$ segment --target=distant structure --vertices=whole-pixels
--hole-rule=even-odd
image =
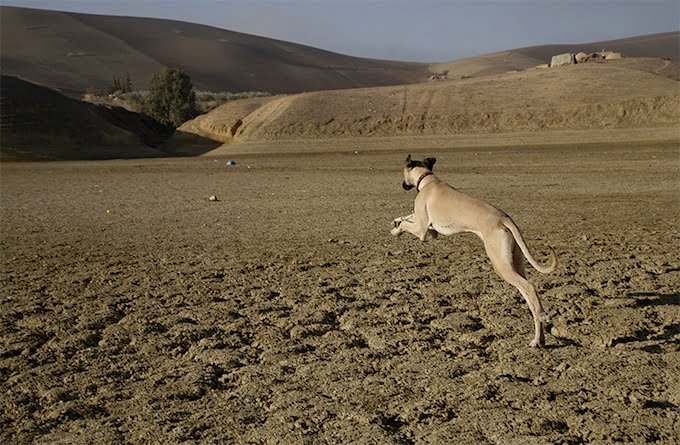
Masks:
[[[589,60],[589,55],[583,52],[580,52],[575,55],[575,63],[583,63]]]
[[[564,54],[555,55],[551,58],[550,67],[553,67],[574,64],[575,62],[575,57],[573,53],[562,53]]]
[[[600,54],[603,59],[608,60],[612,60],[619,59],[623,58],[623,56],[620,52],[608,51],[602,51]]]
[[[551,58],[550,67],[562,66],[567,65],[583,63],[594,61],[622,59],[624,56],[619,52],[602,50],[598,53],[593,53],[587,54],[583,52],[575,53],[566,53],[555,55]]]
[[[429,80],[444,80],[448,79],[449,70],[444,70],[443,72],[439,73],[433,73],[430,77],[429,75]]]

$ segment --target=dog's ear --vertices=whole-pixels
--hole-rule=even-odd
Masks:
[[[409,165],[411,162],[411,155],[409,154],[406,158],[405,162],[405,166],[409,166]]]
[[[433,167],[436,162],[436,158],[432,158],[425,158],[424,161],[423,161],[428,169],[428,170],[432,171],[433,169]]]

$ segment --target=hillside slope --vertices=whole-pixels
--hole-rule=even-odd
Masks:
[[[105,90],[111,83],[113,75],[122,76],[129,72],[136,89],[146,89],[152,75],[164,67],[182,68],[190,74],[197,89],[212,91],[243,91],[258,90],[273,93],[283,93],[419,83],[431,73],[449,72],[449,78],[476,77],[526,69],[549,61],[552,55],[569,51],[595,52],[604,49],[619,51],[630,57],[667,57],[677,64],[680,53],[680,31],[606,41],[575,44],[531,46],[434,64],[413,63],[357,58],[302,45],[195,24],[171,20],[95,15],[0,6],[0,64],[3,74],[17,76],[42,85],[78,93],[88,90]]]
[[[164,156],[168,154],[151,147],[157,146],[170,135],[171,129],[164,128],[148,117],[119,108],[99,106],[69,98],[56,91],[9,76],[1,76],[0,84],[0,160],[102,159]]]
[[[82,14],[0,6],[1,40],[0,62],[3,74],[14,75],[45,86],[78,92],[88,89],[107,89],[114,75],[130,74],[136,89],[146,89],[153,74],[164,66],[183,69],[189,73],[196,89],[212,91],[246,91],[255,90],[280,93],[401,84],[423,81],[428,75],[428,66],[424,64],[356,58],[297,44],[224,30],[203,25],[168,20]]]
[[[542,45],[513,49],[446,62],[432,64],[432,72],[439,73],[447,72],[449,78],[455,79],[460,78],[499,74],[511,71],[522,71],[543,64],[549,63],[553,55],[569,52],[577,53],[579,52],[592,53],[604,50],[621,52],[625,57],[640,58],[669,59],[673,63],[668,66],[657,61],[658,67],[663,70],[662,74],[678,80],[678,66],[680,55],[680,32],[669,32],[605,41],[583,43],[552,45]]]
[[[676,127],[680,118],[680,91],[678,82],[659,75],[626,67],[626,63],[612,63],[574,65],[545,70],[533,70],[471,79],[443,81],[404,86],[308,93],[274,98],[259,102],[229,103],[181,127],[181,131],[192,132],[224,142],[271,141],[309,139],[381,137],[501,133],[521,131],[536,132],[547,130],[592,130],[626,128]]]
[[[642,57],[669,58],[676,63],[680,62],[680,32],[671,32],[661,33],[611,40],[585,43],[541,45],[515,49],[514,52],[540,60],[544,63],[548,63],[553,55],[568,52],[580,52],[591,53],[604,50],[620,52],[628,57]]]

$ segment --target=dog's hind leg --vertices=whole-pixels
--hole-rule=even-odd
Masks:
[[[513,267],[514,269],[522,278],[526,279],[525,259],[524,256],[516,242],[513,245],[512,253]]]
[[[533,317],[535,331],[534,338],[530,344],[533,347],[539,347],[545,344],[544,324],[549,318],[541,304],[534,286],[526,280],[523,259],[521,251],[508,231],[504,229],[495,234],[484,238],[485,247],[494,268],[500,277],[518,289],[528,305]]]
[[[519,286],[518,288],[527,302],[531,301],[535,301],[535,308],[532,312],[532,316],[536,311],[539,317],[534,317],[536,336],[534,340],[531,344],[533,346],[543,346],[545,339],[545,330],[546,324],[549,320],[549,316],[543,307],[534,286],[526,280],[525,263],[524,256],[518,244],[514,242],[513,251],[513,267],[519,276],[520,275],[525,281],[528,288],[527,294],[525,294]],[[540,326],[535,325],[540,322]]]

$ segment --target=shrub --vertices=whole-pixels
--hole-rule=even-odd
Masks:
[[[195,95],[190,77],[182,70],[164,68],[164,70],[154,75],[151,81],[147,101],[148,110],[149,114],[161,123],[178,127],[184,122],[192,118],[195,114]]]
[[[132,91],[133,87],[130,75],[129,73],[126,73],[125,77],[120,77],[116,75],[113,76],[112,84],[108,87],[108,94],[121,93],[127,93]]]
[[[127,108],[133,111],[147,113],[147,101],[148,91],[133,91],[122,95],[122,99],[127,103]]]

